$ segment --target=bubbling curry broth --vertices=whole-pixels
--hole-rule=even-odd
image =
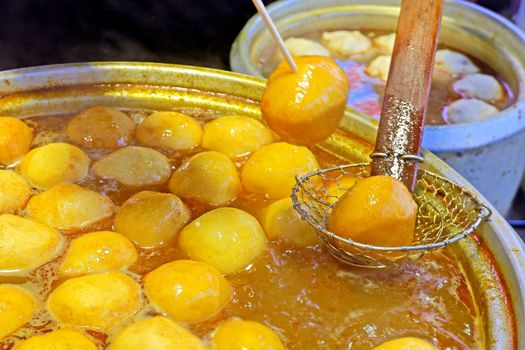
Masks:
[[[348,105],[357,110],[376,118],[380,115],[385,86],[385,82],[379,78],[368,76],[365,72],[368,65],[379,54],[358,54],[357,60],[352,57],[345,59],[332,52],[331,55],[343,69],[346,73],[350,83],[350,91],[348,101]],[[451,86],[459,77],[440,74],[433,77],[426,119],[426,124],[431,125],[447,124],[447,106],[453,102],[463,97],[460,93],[454,91]],[[499,112],[509,107],[514,101],[514,95],[506,81],[492,68],[476,58],[462,52],[479,68],[480,73],[495,77],[503,89],[503,98],[492,102]],[[257,66],[262,73],[264,77],[268,77],[275,69],[282,59],[275,44],[265,49],[257,60]],[[314,31],[301,34],[294,37],[311,40],[318,43],[322,42],[323,31]],[[366,29],[361,29],[360,32],[373,39],[379,36],[392,33],[388,31]],[[439,44],[438,49],[450,49],[446,44]],[[347,30],[335,28],[328,31]]]
[[[264,323],[275,331],[288,349],[364,349],[369,349],[391,339],[404,336],[415,336],[435,342],[440,349],[483,349],[484,338],[478,310],[468,281],[460,263],[449,248],[427,255],[417,262],[405,266],[380,270],[357,268],[341,264],[321,246],[306,248],[294,246],[283,241],[271,241],[265,252],[255,259],[245,270],[226,277],[235,290],[232,299],[221,313],[210,320],[187,327],[197,336],[205,340],[221,321],[233,316]],[[45,302],[50,293],[61,281],[58,275],[58,267],[63,259],[63,255],[32,272],[29,277],[0,277],[0,283],[13,283],[28,288],[38,297],[39,309],[28,324],[0,341],[0,350],[10,350],[16,343],[33,335],[45,333],[60,327],[46,311]],[[128,274],[140,282],[146,273],[165,263],[176,259],[187,258],[175,244],[154,249],[140,249],[139,261],[129,268]],[[38,116],[25,120],[34,129],[36,145],[67,140],[64,132],[68,116]],[[139,190],[125,187],[113,181],[98,179],[91,173],[80,185],[107,195],[118,206]],[[243,193],[229,205],[254,214],[272,201],[253,194]],[[104,350],[108,345],[108,338],[121,329],[122,325],[105,333],[84,329]],[[344,162],[343,160],[320,150],[314,149],[322,168]],[[199,202],[185,200],[193,220],[213,207]],[[206,111],[194,109],[181,111],[194,117],[202,124],[217,116]],[[196,149],[189,152],[167,154],[174,170],[184,158],[202,150]],[[144,299],[142,309],[134,319],[158,314]],[[137,123],[150,113],[143,111],[126,111]],[[108,152],[102,151],[93,152],[83,149],[95,161]],[[98,230],[111,230],[113,226],[111,220],[99,224]],[[165,184],[148,189],[168,192]],[[234,163],[240,168],[246,158],[240,158]],[[82,233],[65,236],[68,241]]]

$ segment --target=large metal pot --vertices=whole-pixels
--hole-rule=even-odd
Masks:
[[[525,37],[520,30],[504,18],[476,5],[461,1],[448,1],[445,6],[440,42],[477,58],[492,67],[508,82],[516,97],[513,105],[487,121],[467,124],[436,126],[426,126],[423,145],[439,156],[466,178],[488,198],[502,214],[507,213],[518,188],[525,166],[525,158],[521,152],[525,147],[525,118],[521,116],[525,109]],[[275,3],[268,8],[270,13],[284,37],[296,36],[317,30],[352,29],[371,29],[395,31],[399,11],[399,0],[283,0]],[[260,17],[255,15],[245,26],[232,46],[230,61],[232,70],[262,77],[258,64],[258,57],[274,44]]]
[[[262,79],[222,71],[173,65],[130,63],[92,63],[88,64],[50,66],[0,72],[0,115],[11,115],[25,117],[36,115],[73,113],[96,104],[102,104],[124,108],[152,110],[169,110],[182,107],[195,107],[206,108],[224,114],[236,113],[260,118],[259,102],[266,82]],[[496,211],[490,221],[483,224],[477,234],[461,241],[451,247],[462,264],[471,285],[484,329],[487,349],[525,349],[525,307],[523,303],[525,292],[525,247],[512,229]],[[377,128],[376,123],[368,118],[347,110],[341,130],[320,146],[351,161],[365,161],[370,152]],[[425,152],[426,163],[428,168],[453,180],[480,196],[472,186],[448,166],[430,153]]]

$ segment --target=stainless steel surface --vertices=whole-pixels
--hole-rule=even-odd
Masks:
[[[0,73],[0,114],[24,117],[41,114],[75,112],[97,104],[105,104],[122,108],[162,110],[184,107],[206,108],[221,113],[235,113],[260,118],[259,102],[266,82],[257,78],[226,72],[190,67],[141,63],[89,63],[85,64],[48,66]],[[489,222],[484,223],[475,234],[451,247],[461,262],[471,284],[482,319],[488,349],[525,349],[525,307],[523,302],[525,293],[525,246],[499,213],[495,212]],[[348,110],[339,131],[320,146],[327,151],[335,153],[351,162],[367,162],[378,124],[363,115]],[[424,152],[426,168],[466,187],[477,196],[482,197],[470,184],[439,159],[428,152]]]
[[[372,161],[372,175],[389,175],[403,182],[412,193],[416,182],[417,168],[418,162],[411,159],[420,153],[422,132],[424,121],[426,106],[417,108],[409,101],[390,94],[385,100],[384,104],[374,151],[371,155]]]
[[[516,96],[516,101],[512,106],[486,121],[464,124],[425,127],[423,142],[424,147],[434,152],[465,177],[489,199],[501,213],[506,214],[519,186],[520,180],[525,170],[525,158],[521,152],[525,147],[525,63],[525,36],[519,29],[506,19],[481,7],[465,1],[447,1],[445,6],[440,41],[449,47],[469,54],[494,68],[509,84]],[[269,7],[269,12],[284,37],[296,36],[316,30],[353,29],[372,29],[394,31],[399,13],[399,0],[288,0],[276,2]],[[260,19],[256,15],[246,25],[233,44],[230,56],[230,65],[234,71],[261,76],[259,57],[272,45],[271,39],[265,31]]]

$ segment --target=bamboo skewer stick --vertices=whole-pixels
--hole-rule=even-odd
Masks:
[[[293,58],[285,44],[281,36],[272,20],[269,15],[264,4],[263,4],[262,0],[252,0],[253,4],[254,4],[265,23],[272,36],[278,44],[280,50],[291,69],[294,73],[297,72],[297,66]]]

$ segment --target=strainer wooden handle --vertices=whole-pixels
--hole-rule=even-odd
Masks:
[[[387,175],[392,176],[400,180],[412,191],[415,183],[418,161],[425,117],[429,95],[438,35],[442,16],[443,0],[403,0],[397,27],[395,44],[388,78],[386,86],[381,116],[372,163],[372,175]]]

